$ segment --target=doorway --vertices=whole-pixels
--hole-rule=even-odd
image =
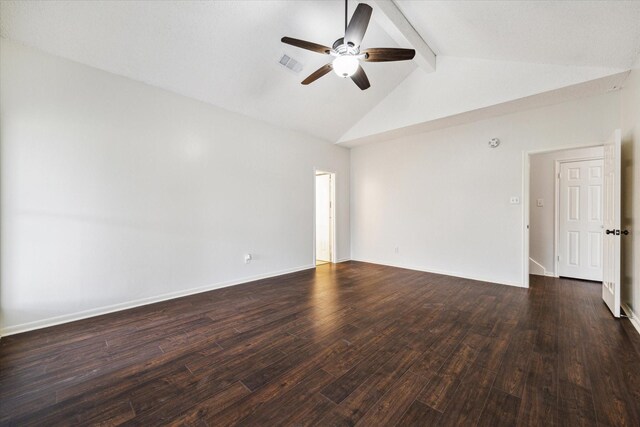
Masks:
[[[603,190],[602,186],[603,172],[602,165],[604,153],[603,145],[589,147],[569,148],[525,153],[525,162],[524,215],[526,224],[524,237],[525,251],[523,285],[528,288],[529,274],[557,277],[564,276],[592,280],[602,280],[602,252]]]
[[[622,134],[620,129],[616,129],[602,146],[586,148],[582,150],[601,150],[599,155],[590,154],[583,158],[572,151],[567,159],[556,159],[556,194],[559,194],[560,181],[560,160],[577,162],[587,160],[602,160],[601,174],[600,199],[602,203],[600,241],[602,280],[602,298],[614,317],[620,317],[621,309],[621,264],[621,238],[629,234],[628,230],[621,230],[621,175],[622,163],[621,146]],[[556,248],[555,255],[556,269],[553,274],[546,273],[544,266],[536,264],[531,256],[537,235],[533,229],[533,214],[535,207],[541,207],[545,205],[544,200],[539,203],[534,194],[533,186],[539,170],[533,163],[534,156],[546,153],[556,157],[556,151],[544,150],[538,152],[523,152],[524,191],[523,222],[523,287],[529,287],[529,274],[543,274],[558,277],[559,269],[557,262],[560,255],[557,242],[559,233],[558,221],[559,209],[556,209]],[[548,177],[548,173],[541,175]],[[541,267],[537,272],[534,270]]]
[[[335,238],[335,173],[325,171],[315,170],[315,229],[314,256],[316,265],[320,265],[335,262],[335,250],[334,246]]]

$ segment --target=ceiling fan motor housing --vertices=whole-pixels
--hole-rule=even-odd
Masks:
[[[359,47],[357,47],[350,43],[344,43],[344,38],[340,38],[335,41],[332,47],[335,52],[339,55],[358,55],[360,51]]]

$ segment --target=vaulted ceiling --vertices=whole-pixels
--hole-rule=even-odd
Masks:
[[[610,1],[434,1],[398,0],[397,4],[421,35],[437,53],[449,56],[562,65],[613,67],[630,67],[640,48],[640,2]]]
[[[496,111],[532,107],[538,102],[513,102],[555,92],[554,103],[569,97],[613,89],[620,84],[640,49],[640,2],[476,2],[395,0],[397,6],[420,37],[438,54],[435,73],[420,67],[417,61],[364,65],[373,87],[362,92],[350,81],[331,74],[306,87],[298,83],[327,61],[327,57],[282,44],[279,39],[285,35],[329,45],[343,34],[344,1],[123,1],[21,1],[0,2],[0,36],[97,68],[118,74],[281,126],[347,145],[373,140],[378,135],[392,135],[400,129],[425,129],[425,123],[448,123],[445,119],[501,105]],[[368,1],[375,10],[363,44],[367,47],[409,47],[382,26],[380,2]],[[298,74],[278,64],[283,53],[302,63],[303,69]],[[355,9],[356,1],[350,1],[350,14]]]

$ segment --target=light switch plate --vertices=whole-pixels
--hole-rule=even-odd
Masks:
[[[544,202],[543,199],[537,199],[536,204],[537,207],[542,207],[544,206]]]

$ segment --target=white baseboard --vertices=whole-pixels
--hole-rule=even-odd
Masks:
[[[352,258],[352,260],[362,262],[387,266],[412,270],[431,273],[467,279],[498,284],[524,288],[522,283],[500,281],[490,278],[475,276],[470,276],[456,272],[432,269],[428,269],[420,266],[416,266],[401,264],[397,264],[357,258]]]
[[[628,317],[628,318],[639,334],[640,334],[640,319],[634,312],[627,304],[621,304],[621,305]]]
[[[188,289],[121,303],[54,317],[12,326],[3,327],[0,331],[0,337],[26,332],[97,316],[155,303],[168,300],[218,289],[282,275],[315,268],[315,265],[311,264],[303,266],[229,281],[221,282],[201,287]]]
[[[344,262],[351,261],[351,258],[341,258],[336,261],[336,263],[340,263]]]

